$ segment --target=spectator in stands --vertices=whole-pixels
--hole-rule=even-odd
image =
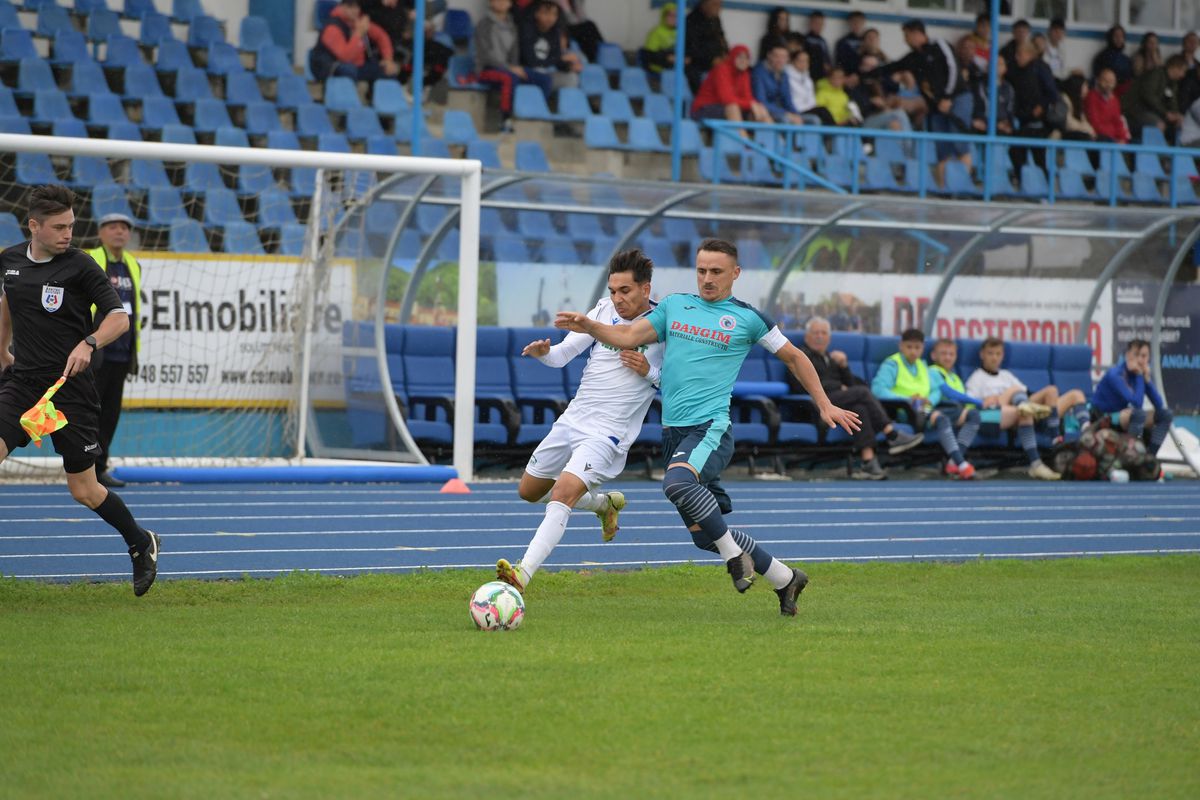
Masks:
[[[1048,138],[1053,130],[1048,120],[1050,109],[1058,100],[1057,92],[1046,64],[1037,57],[1036,50],[1031,42],[1026,41],[1017,48],[1014,65],[1005,78],[1014,88],[1014,114],[1019,126],[1018,135],[1023,138]],[[1014,167],[1019,173],[1026,160],[1026,148],[1014,146],[1009,152]],[[1045,149],[1034,148],[1034,161],[1040,168],[1045,169]]]
[[[859,61],[861,72],[858,85],[848,91],[851,100],[860,111],[863,118],[862,123],[864,127],[900,131],[912,131],[912,126],[909,117],[901,107],[901,98],[896,94],[888,94],[883,84],[879,79],[867,77],[880,63],[874,55],[863,55]],[[904,139],[903,148],[912,157],[913,143]]]
[[[976,18],[973,29],[959,41],[957,52],[962,56],[981,73],[987,74],[990,55],[991,38],[990,17],[989,13],[979,13]]]
[[[935,342],[931,355],[930,376],[932,390],[940,398],[935,408],[938,412],[947,416],[956,430],[956,441],[960,452],[965,458],[980,429],[982,401],[967,394],[962,380],[955,371],[957,356],[957,345],[952,339],[942,338]],[[956,477],[960,470],[952,459],[946,463],[946,474]]]
[[[1132,59],[1133,77],[1137,77],[1144,73],[1162,66],[1164,61],[1161,51],[1158,35],[1152,32],[1147,32],[1143,37],[1139,46]]]
[[[1086,112],[1087,97],[1090,93],[1085,78],[1080,75],[1071,75],[1064,83],[1062,97],[1067,106],[1067,112],[1062,137],[1069,140],[1086,141],[1096,141],[1099,137],[1088,119]],[[1093,167],[1098,167],[1100,163],[1099,151],[1087,151]]]
[[[1016,65],[1017,52],[1022,44],[1031,43],[1032,30],[1030,24],[1025,19],[1019,19],[1012,25],[1012,37],[1000,50],[998,56],[1005,59],[1010,75]]]
[[[841,407],[857,413],[863,425],[853,438],[851,443],[861,459],[862,466],[850,476],[855,479],[878,480],[887,477],[876,454],[877,435],[881,433],[886,437],[889,455],[897,455],[922,444],[923,436],[903,433],[896,428],[864,380],[851,372],[846,354],[841,351],[829,351],[832,327],[827,319],[818,316],[810,318],[805,327],[804,342],[799,347],[811,360],[825,391],[832,401]],[[789,383],[794,393],[807,393],[789,373]],[[834,394],[840,399],[833,401]]]
[[[1061,83],[1067,79],[1071,74],[1083,74],[1078,70],[1071,71],[1067,66],[1066,45],[1066,29],[1064,20],[1060,18],[1053,18],[1050,22],[1047,34],[1047,42],[1045,51],[1042,56],[1043,60],[1047,63],[1054,78]]]
[[[1108,30],[1106,37],[1106,47],[1095,56],[1092,63],[1092,74],[1094,78],[1098,78],[1102,70],[1109,69],[1113,71],[1118,87],[1132,79],[1133,75],[1133,67],[1131,59],[1124,53],[1126,41],[1124,29],[1119,25],[1115,25]]]
[[[793,51],[791,61],[785,68],[792,105],[802,117],[812,117],[818,124],[831,126],[835,124],[832,117],[827,110],[817,105],[815,85],[809,72],[810,57],[807,50],[802,47]]]
[[[560,8],[553,0],[539,0],[528,15],[520,22],[518,30],[520,59],[529,80],[541,86],[544,80],[549,80],[554,87],[574,85],[577,81],[576,73],[582,71],[583,65],[577,54],[564,50],[560,24]]]
[[[585,9],[585,0],[556,0],[561,12],[561,18],[565,23],[565,29],[570,39],[576,42],[589,61],[596,61],[600,42],[604,41],[603,37],[594,22],[588,18]]]
[[[849,13],[847,17],[848,32],[839,39],[835,46],[835,64],[843,69],[847,75],[856,75],[859,71],[860,51],[863,44],[867,21],[866,15],[862,11],[854,10]]]
[[[750,71],[751,56],[749,48],[744,45],[737,45],[729,51],[729,56],[710,70],[696,94],[692,108],[693,119],[723,119],[736,122],[745,121],[771,123],[771,115],[763,105],[755,99],[752,89]],[[748,131],[743,131],[743,135],[748,135]]]
[[[983,422],[995,424],[998,420],[1001,430],[1007,430],[1016,425],[1018,429],[1018,441],[1030,462],[1030,477],[1046,480],[1058,480],[1060,476],[1042,462],[1038,449],[1034,425],[1043,420],[1049,420],[1047,426],[1057,434],[1059,418],[1069,413],[1083,426],[1087,424],[1088,414],[1085,395],[1079,390],[1071,390],[1060,396],[1057,387],[1049,385],[1033,393],[1010,371],[1001,368],[1005,353],[1004,341],[990,336],[982,343],[980,351],[980,365],[966,381],[966,394],[983,400]]]
[[[412,75],[413,31],[415,23],[415,8],[412,0],[362,0],[362,10],[388,34],[396,54],[395,59],[400,66],[400,80],[407,82]],[[429,0],[426,5],[424,64],[424,84],[427,90],[445,74],[450,58],[455,51],[433,38],[441,26],[447,4],[446,0]]]
[[[1114,416],[1114,423],[1131,435],[1141,438],[1146,425],[1152,425],[1148,449],[1152,454],[1157,453],[1169,431],[1174,416],[1151,381],[1149,342],[1141,339],[1134,339],[1128,343],[1124,358],[1106,372],[1094,390],[1091,402],[1094,413]],[[1149,410],[1144,409],[1144,401],[1148,396],[1153,408]]]
[[[972,479],[976,470],[962,455],[950,417],[936,409],[941,400],[941,392],[934,387],[928,368],[922,359],[925,337],[919,329],[908,329],[901,334],[900,351],[883,360],[871,384],[872,393],[881,400],[897,401],[906,404],[911,412],[914,430],[930,430],[936,432],[939,444],[954,467],[947,467],[947,473],[961,479]]]
[[[1197,57],[1197,51],[1200,46],[1200,36],[1194,30],[1184,35],[1180,55],[1184,58],[1185,68],[1185,74],[1179,85],[1180,102],[1180,109],[1189,109],[1196,99],[1200,99],[1200,61]]]
[[[141,268],[133,253],[127,250],[133,221],[122,213],[110,213],[100,218],[98,228],[100,246],[86,251],[103,269],[130,319],[130,330],[104,348],[96,350],[92,363],[100,402],[99,429],[100,454],[96,462],[97,480],[106,487],[120,488],[126,484],[108,473],[110,449],[121,414],[126,376],[137,373],[137,355],[141,342]]]
[[[322,81],[331,76],[345,76],[360,81],[372,82],[381,77],[395,77],[400,70],[393,58],[392,44],[384,30],[371,22],[370,18],[362,12],[359,0],[342,0],[332,13],[315,46],[309,55],[309,67],[314,77]]]
[[[861,114],[859,109],[851,104],[850,98],[845,89],[846,79],[844,71],[839,67],[834,67],[825,78],[818,80],[816,84],[816,98],[818,106],[827,110],[836,125],[849,125],[861,123]]]
[[[887,56],[882,50],[880,44],[880,34],[878,30],[874,28],[870,28],[864,31],[862,42],[859,49],[859,57],[860,59],[866,56],[874,56],[880,64],[886,64],[889,60]],[[859,72],[865,71],[860,68]]]
[[[675,63],[675,46],[677,34],[677,8],[675,3],[667,3],[661,8],[659,24],[648,33],[642,51],[643,62],[649,71],[657,73],[673,68]]]
[[[1142,127],[1153,126],[1164,132],[1168,141],[1173,141],[1176,128],[1182,119],[1178,104],[1179,83],[1185,73],[1185,63],[1181,55],[1175,54],[1168,59],[1165,66],[1155,68],[1137,76],[1121,99],[1122,108],[1135,140],[1140,141]]]
[[[813,11],[809,17],[809,29],[805,36],[805,46],[810,55],[810,72],[815,82],[824,77],[832,66],[832,61],[829,47],[823,36],[825,17],[821,11]]]
[[[766,57],[755,66],[751,74],[752,93],[755,99],[764,106],[774,121],[792,124],[803,124],[804,121],[793,104],[785,68],[788,63],[788,51],[784,38],[778,38],[768,47]]]
[[[996,131],[1002,135],[1014,135],[1014,120],[1015,98],[1013,85],[1006,80],[1007,70],[1007,62],[999,57],[996,62],[997,78],[997,92]],[[980,72],[972,66],[970,70],[973,102],[972,121],[972,129],[981,132],[986,132],[988,123],[989,86],[986,72]]]
[[[510,14],[513,0],[488,0],[489,11],[476,25],[474,33],[474,53],[478,82],[496,86],[500,89],[500,108],[503,120],[503,131],[511,131],[511,117],[515,87],[521,84],[530,83],[538,86],[549,101],[552,90],[552,79],[548,74],[526,69],[520,65],[520,52],[517,27]]]
[[[1200,147],[1200,97],[1198,97],[1188,108],[1181,121],[1179,140],[1179,145],[1185,147]]]
[[[766,60],[769,51],[775,44],[781,41],[786,42],[788,36],[791,32],[790,14],[785,7],[776,7],[769,12],[766,30],[759,43],[758,58],[760,63]]]
[[[693,93],[699,89],[702,78],[707,74],[717,60],[724,58],[728,53],[729,49],[720,18],[722,0],[701,0],[687,17],[685,40],[685,53],[687,60],[684,70]]]
[[[1089,92],[1084,99],[1084,104],[1087,118],[1096,134],[1097,141],[1108,141],[1124,144],[1130,141],[1130,131],[1122,112],[1121,100],[1115,93],[1117,78],[1112,68],[1103,68],[1097,76],[1094,90]]]

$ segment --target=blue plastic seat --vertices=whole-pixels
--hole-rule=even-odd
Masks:
[[[384,130],[375,111],[367,107],[359,107],[348,112],[346,119],[346,134],[349,139],[355,141],[360,141],[376,136],[384,136]]]
[[[33,42],[31,33],[18,27],[5,27],[0,34],[0,61],[9,63],[18,62],[24,59],[36,59],[41,58]]]
[[[320,134],[317,138],[317,149],[322,152],[343,153],[351,153],[351,148],[348,139],[344,134],[333,132]]]
[[[541,239],[554,232],[554,224],[549,212],[534,210],[518,210],[517,215],[517,229],[520,234],[528,239]]]
[[[88,120],[91,124],[106,126],[129,121],[124,109],[121,99],[118,95],[106,91],[89,94],[88,104]]]
[[[105,41],[111,35],[121,33],[119,16],[114,12],[105,8],[99,8],[88,14],[87,31],[87,38],[92,41]]]
[[[215,129],[214,141],[214,145],[218,146],[241,147],[248,147],[250,146],[246,132],[239,128],[231,126],[223,126]]]
[[[110,67],[128,67],[133,65],[146,63],[143,57],[137,41],[129,37],[121,35],[113,35],[106,41],[104,64]]]
[[[1140,174],[1147,175],[1154,179],[1158,179],[1165,180],[1167,176],[1163,169],[1159,156],[1153,154],[1140,152],[1135,155],[1135,175]]]
[[[1080,175],[1091,176],[1095,174],[1095,170],[1085,150],[1072,148],[1064,150],[1064,166],[1069,169],[1073,170]]]
[[[413,108],[405,96],[401,85],[395,81],[378,81],[374,84],[372,98],[372,105],[377,113],[397,117],[409,114]]]
[[[645,97],[643,103],[643,116],[652,120],[659,125],[671,125],[674,118],[674,111],[672,101],[664,95],[653,93]]]
[[[143,137],[137,125],[131,122],[110,125],[106,135],[109,140],[116,141],[142,141]]]
[[[70,94],[74,96],[86,96],[95,93],[107,93],[111,91],[106,79],[103,68],[96,62],[88,60],[74,63],[71,70]]]
[[[92,190],[92,216],[97,219],[108,214],[122,214],[132,219],[135,218],[127,196],[125,186],[110,182],[96,185]]]
[[[125,68],[124,75],[124,93],[126,97],[145,100],[151,98],[165,98],[157,73],[151,66],[143,63],[139,63]]]
[[[511,236],[497,236],[493,242],[493,253],[496,261],[508,263],[530,263],[533,259],[525,239]]]
[[[7,28],[21,28],[21,22],[16,10],[10,3],[6,0],[0,4],[0,30]]]
[[[1073,168],[1063,167],[1058,170],[1059,189],[1058,196],[1063,199],[1070,200],[1096,200],[1096,194],[1088,190],[1083,179],[1083,174]]]
[[[572,87],[564,87],[557,92],[557,108],[556,115],[558,120],[566,122],[584,122],[593,112],[587,96],[582,89]]]
[[[453,158],[445,141],[431,137],[422,139],[422,149],[420,154],[422,157],[437,158]]]
[[[1122,153],[1113,151],[1102,151],[1100,155],[1100,166],[1098,171],[1110,172],[1115,167],[1118,178],[1128,178],[1132,174],[1124,158]]]
[[[983,193],[973,182],[968,168],[964,163],[956,159],[949,159],[945,165],[945,186],[942,193],[953,195],[973,197],[979,196]]]
[[[208,48],[208,56],[206,71],[211,75],[223,76],[246,71],[241,62],[241,57],[236,48],[232,45],[222,41],[211,42]]]
[[[165,143],[188,144],[197,144],[194,130],[189,126],[181,124],[168,124],[163,126],[161,133],[161,141]]]
[[[32,120],[37,122],[50,123],[58,119],[71,118],[73,115],[66,95],[58,89],[45,89],[34,92],[34,99]]]
[[[85,124],[80,120],[72,117],[70,118],[55,120],[52,126],[52,136],[59,137],[88,138],[88,132]]]
[[[540,88],[533,85],[523,84],[516,86],[513,104],[513,116],[518,119],[538,120],[549,121],[556,119],[556,115],[551,111]]]
[[[192,68],[180,68],[176,75],[175,96],[176,102],[183,103],[193,102],[204,99],[211,99],[213,95],[207,74],[203,70]]]
[[[547,157],[540,143],[536,141],[517,141],[515,148],[515,166],[518,171],[535,172],[551,172]]]
[[[446,110],[443,117],[443,139],[447,144],[464,145],[477,140],[478,136],[471,115],[465,111],[455,110]]]
[[[1021,186],[1021,194],[1026,197],[1034,199],[1048,198],[1049,192],[1048,182],[1044,172],[1034,164],[1027,163],[1022,167],[1020,176]]]
[[[212,190],[219,189],[225,189],[226,185],[218,165],[208,162],[188,162],[185,167],[184,178],[184,187],[187,192],[194,194],[203,195]]]
[[[257,227],[243,220],[236,220],[226,223],[222,228],[222,252],[250,255],[266,255]]]
[[[1090,398],[1093,391],[1091,372],[1092,352],[1089,345],[1056,344],[1051,347],[1050,367],[1052,383],[1058,388],[1060,395],[1073,389],[1078,389]]]
[[[276,244],[277,251],[280,255],[299,256],[303,254],[307,239],[307,227],[294,221],[283,225],[276,229],[270,229],[263,231],[273,238]]]
[[[24,135],[32,135],[32,130],[27,119],[18,115],[4,115],[0,117],[0,132]]]
[[[1096,171],[1095,191],[1100,199],[1107,201],[1109,197],[1114,174],[1105,169],[1100,169]],[[1126,187],[1122,176],[1118,173],[1115,182],[1117,200],[1129,201],[1135,199]],[[1118,157],[1117,162],[1123,164],[1123,160]],[[1129,180],[1133,176],[1124,176]]]
[[[272,169],[264,165],[243,165],[238,169],[237,182],[237,191],[240,196],[256,196],[276,185]]]
[[[258,49],[255,65],[255,73],[263,78],[274,79],[293,74],[291,61],[284,49],[276,45],[264,45]]]
[[[463,44],[470,41],[473,33],[473,26],[471,16],[467,11],[459,9],[448,9],[445,13],[443,25],[443,31],[448,34],[455,44]]]
[[[867,335],[865,339],[865,347],[863,356],[864,366],[863,379],[869,381],[873,378],[883,360],[899,350],[899,337],[886,335]]]
[[[447,79],[450,90],[465,91],[488,91],[490,87],[474,80],[475,72],[474,58],[470,55],[460,54],[451,56],[447,66]]]
[[[596,63],[608,72],[613,73],[618,73],[627,67],[627,63],[623,52],[619,46],[608,42],[600,42],[597,52]]]
[[[123,12],[125,16],[141,19],[150,13],[157,13],[155,10],[154,0],[124,0]]]
[[[607,74],[602,66],[598,64],[587,64],[579,74],[579,87],[588,97],[599,96],[611,88]]]
[[[271,132],[282,130],[282,124],[279,118],[277,110],[274,105],[265,101],[248,103],[245,108],[245,128],[248,134],[254,136],[268,136]]]
[[[11,117],[20,117],[21,115],[12,92],[7,86],[0,85],[0,116]]]
[[[55,4],[44,4],[37,9],[36,34],[52,39],[59,30],[74,30],[74,26],[66,9]]]
[[[44,153],[31,153],[21,152],[16,154],[15,173],[17,182],[29,186],[57,183],[58,179],[48,155]]]
[[[594,242],[605,237],[606,234],[601,226],[600,219],[597,215],[586,213],[568,213],[566,217],[566,227],[568,235],[574,240],[584,242]]]
[[[248,15],[242,19],[239,27],[238,48],[244,51],[258,51],[264,44],[274,44],[268,22],[265,18],[254,15]]]
[[[142,102],[143,112],[142,129],[147,130],[159,131],[167,125],[179,125],[180,121],[176,107],[173,101],[164,96],[149,96]]]
[[[675,93],[675,74],[673,70],[666,70],[661,75],[660,92],[664,95],[673,100]],[[682,85],[685,102],[685,110],[693,98],[692,93],[686,79]]]
[[[468,159],[479,160],[484,168],[501,169],[502,165],[495,142],[482,140],[477,140],[467,144],[466,156]]]
[[[162,42],[175,39],[171,26],[171,19],[165,15],[156,13],[149,13],[142,17],[141,26],[138,41],[144,45],[158,47]]]
[[[281,129],[272,131],[267,134],[267,146],[271,149],[296,150],[302,149],[295,132]]]
[[[681,151],[683,155],[699,155],[702,145],[702,141],[698,124],[694,121],[689,119],[685,119],[680,121]]]
[[[173,39],[167,39],[161,41],[157,47],[154,62],[156,69],[160,72],[174,72],[186,69],[194,69],[195,65],[186,44]]]
[[[200,0],[173,0],[172,11],[171,17],[178,22],[189,22],[195,18],[204,15],[203,7]]]
[[[623,144],[619,140],[611,120],[604,116],[592,115],[585,121],[584,139],[586,146],[593,149],[625,149]]]
[[[1159,204],[1165,202],[1165,198],[1160,190],[1155,176],[1139,172],[1133,174],[1132,191],[1134,199],[1139,202]]]
[[[289,224],[295,224],[297,221],[290,197],[284,190],[278,187],[272,187],[258,193],[258,201],[257,222],[260,227],[279,227]]]
[[[221,127],[232,127],[233,123],[229,115],[227,107],[223,101],[211,98],[197,100],[195,104],[193,127],[197,132],[210,133]]]
[[[335,76],[327,79],[325,83],[324,104],[328,109],[338,111],[349,111],[363,106],[354,79],[347,77]]]
[[[401,356],[405,382],[408,393],[409,428],[415,440],[448,443],[452,440],[452,431],[447,400],[454,396],[453,370],[456,333],[455,329],[410,326],[405,332]]]
[[[630,150],[642,152],[655,152],[659,153],[670,152],[670,147],[664,144],[659,135],[657,126],[652,120],[644,118],[635,118],[629,123],[628,136],[628,146]]]
[[[178,190],[174,186],[155,186],[149,189],[147,204],[147,220],[152,225],[162,227],[168,227],[174,222],[181,220],[190,220]]]
[[[1188,178],[1200,174],[1200,169],[1198,171],[1195,153],[1177,153],[1173,158],[1171,170],[1173,175]]]
[[[81,32],[73,30],[60,30],[55,36],[52,46],[50,60],[52,64],[57,65],[73,64],[78,62],[91,60],[91,52],[86,39]]]
[[[1191,176],[1177,173],[1172,176],[1172,181],[1175,194],[1175,200],[1178,205],[1195,205],[1200,203],[1200,197],[1197,196],[1196,187]]]
[[[323,134],[330,134],[335,132],[327,112],[324,107],[315,105],[301,106],[297,111],[296,131],[299,136],[308,137],[313,137]]]
[[[852,184],[852,164],[850,160],[840,156],[830,155],[819,161],[818,173],[827,180],[843,188],[849,188]]]
[[[313,99],[306,82],[302,76],[290,73],[281,76],[277,79],[275,103],[282,109],[298,109],[314,105]]]
[[[227,103],[232,106],[243,106],[251,103],[264,102],[257,78],[253,73],[240,69],[227,75],[225,91]]]
[[[216,42],[224,42],[225,39],[221,24],[216,18],[201,14],[192,19],[189,27],[187,43],[189,46],[205,48]]]
[[[635,116],[628,98],[623,92],[610,90],[603,93],[601,99],[601,109],[600,114],[614,123],[629,123]]]
[[[162,161],[146,159],[136,159],[131,161],[130,174],[130,182],[132,186],[142,189],[149,189],[161,187],[172,187]]]
[[[398,155],[399,153],[396,141],[392,137],[385,135],[370,136],[366,138],[366,153],[372,155]]]
[[[1026,385],[1031,393],[1039,390],[1050,384],[1051,345],[1037,342],[1006,342],[1003,366],[1014,374],[1020,381]]]
[[[639,67],[626,67],[621,69],[618,86],[621,92],[632,98],[645,98],[652,93],[647,76],[645,71]]]
[[[193,219],[181,218],[169,223],[168,247],[174,253],[210,253],[211,249],[203,228],[200,223]]]
[[[17,89],[18,93],[31,94],[41,91],[48,91],[57,85],[49,64],[43,59],[36,57],[23,59],[19,62],[18,69]]]
[[[897,182],[890,162],[883,158],[876,157],[865,159],[866,169],[865,180],[861,187],[868,191],[879,191],[898,192],[902,189]]]
[[[22,227],[11,213],[3,212],[0,217],[0,240],[10,242],[16,242],[23,241],[26,237]]]
[[[244,217],[235,193],[231,190],[223,187],[211,188],[206,191],[204,198],[204,223],[211,226],[220,226],[235,222],[243,221]]]
[[[1168,147],[1169,145],[1163,132],[1156,127],[1152,126],[1144,126],[1141,133],[1142,144],[1147,146],[1156,147]]]

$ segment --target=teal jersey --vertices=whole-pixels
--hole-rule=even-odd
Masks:
[[[666,297],[645,318],[653,325],[659,341],[665,343],[661,380],[663,400],[663,424],[672,427],[701,424],[709,420],[728,420],[731,391],[744,361],[753,345],[760,342],[772,353],[788,343],[773,321],[752,306],[733,297],[717,302],[708,302],[694,294],[674,294]]]

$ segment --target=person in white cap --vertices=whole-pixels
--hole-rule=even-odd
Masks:
[[[94,370],[101,406],[99,425],[101,452],[96,465],[98,482],[107,487],[122,487],[125,483],[108,473],[108,459],[110,446],[119,422],[126,376],[136,372],[138,351],[141,345],[140,324],[141,268],[133,254],[126,249],[130,239],[132,220],[124,214],[112,213],[99,218],[99,246],[86,251],[106,273],[130,320],[129,330],[93,358]]]

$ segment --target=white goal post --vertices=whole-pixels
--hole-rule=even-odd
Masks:
[[[457,321],[455,384],[453,462],[461,480],[473,478],[473,425],[477,315],[479,276],[479,245],[481,164],[478,160],[407,157],[234,147],[5,134],[0,134],[0,154],[32,153],[68,157],[88,156],[112,160],[153,160],[182,163],[209,163],[227,166],[257,166],[271,168],[304,168],[318,170],[318,194],[322,172],[348,171],[458,178],[461,182],[461,211],[459,222]],[[311,244],[306,247],[305,268],[311,271],[320,232],[315,219],[319,209],[315,202],[309,218]],[[300,407],[295,454],[300,461],[304,458],[308,408]],[[302,364],[310,363],[313,336],[303,335]],[[309,376],[306,371],[300,377],[300,398],[307,397]],[[393,403],[392,420],[403,429],[404,421],[396,414]],[[311,313],[311,297],[305,297],[307,313]],[[2,242],[4,247],[16,242]]]

